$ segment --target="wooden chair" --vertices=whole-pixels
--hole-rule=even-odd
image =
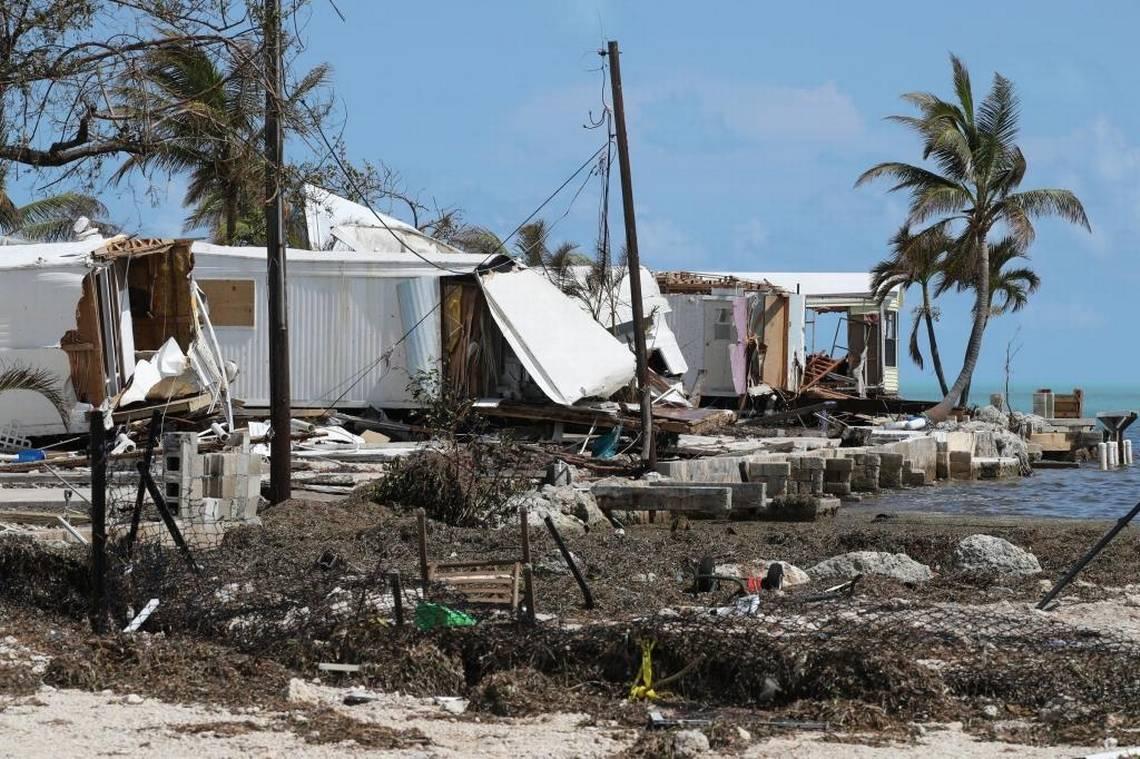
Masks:
[[[529,534],[525,518],[522,525],[523,535],[523,560],[480,559],[465,561],[432,562],[428,559],[427,550],[426,515],[421,508],[417,513],[417,527],[421,575],[425,596],[433,583],[438,583],[458,591],[469,603],[509,607],[513,611],[518,611],[521,590],[525,595],[530,618],[533,614],[533,586],[526,568],[529,558]]]

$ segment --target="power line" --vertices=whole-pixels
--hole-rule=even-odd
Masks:
[[[349,169],[337,153],[336,149],[319,123],[315,113],[305,101],[301,99],[301,104],[309,114],[316,126],[315,130],[325,147],[329,155],[336,164],[348,185],[359,200],[376,218],[384,229],[406,250],[435,268],[459,275],[465,275],[471,272],[455,270],[439,264],[424,256],[407,244],[372,206],[368,199],[353,178]],[[601,154],[610,147],[608,142],[597,150],[531,212],[511,233],[501,240],[494,250],[490,251],[477,268],[481,268],[494,256],[504,249],[507,242],[538,214],[551,201]]]

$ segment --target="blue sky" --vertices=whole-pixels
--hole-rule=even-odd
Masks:
[[[919,3],[694,3],[609,1],[380,3],[363,0],[336,0],[346,22],[323,0],[315,0],[301,31],[307,43],[302,63],[331,62],[350,155],[386,162],[426,201],[464,209],[467,218],[505,234],[603,142],[602,133],[581,126],[602,102],[597,50],[610,37],[621,41],[641,252],[650,267],[737,270],[855,270],[867,268],[886,252],[886,240],[903,219],[905,203],[879,186],[852,189],[858,173],[879,160],[919,160],[917,140],[881,117],[906,110],[897,96],[913,89],[949,94],[949,50],[966,59],[979,97],[996,69],[1015,81],[1022,100],[1022,145],[1030,165],[1024,186],[1062,186],[1075,190],[1085,203],[1095,231],[1092,235],[1056,222],[1041,222],[1031,256],[1044,286],[1026,311],[992,321],[977,378],[987,385],[1001,376],[1005,344],[1020,327],[1015,381],[1062,386],[1120,381],[1140,371],[1140,355],[1128,341],[1140,271],[1134,249],[1140,219],[1140,114],[1134,32],[1140,22],[1140,6],[1126,3],[959,2],[951,10]],[[146,234],[176,234],[181,227],[177,181],[153,203],[138,187],[112,202],[116,218]],[[557,227],[555,237],[591,246],[596,231],[597,183],[590,183]],[[948,372],[956,374],[968,326],[968,303],[959,297],[944,300],[940,330]],[[903,366],[903,386],[928,386],[914,366]],[[568,193],[550,205],[548,220],[567,212]],[[620,236],[620,205],[615,202],[613,221]]]

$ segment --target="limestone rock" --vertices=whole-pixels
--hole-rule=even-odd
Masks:
[[[756,562],[718,564],[714,569],[714,574],[722,576],[744,579],[751,577],[765,577],[770,566],[775,563],[782,564],[784,572],[783,588],[810,583],[812,578],[803,570],[785,561],[761,560]]]
[[[811,579],[840,578],[850,578],[860,574],[876,574],[889,577],[905,583],[915,583],[927,581],[933,577],[933,573],[929,566],[920,563],[905,554],[870,551],[858,551],[844,554],[830,558],[808,569],[807,573]]]
[[[1012,575],[1029,575],[1042,572],[1038,559],[1032,554],[999,537],[982,534],[975,534],[962,539],[956,547],[952,557],[952,563],[958,569],[966,571],[983,572]]]
[[[287,697],[290,702],[314,705],[319,705],[321,701],[320,695],[318,690],[308,683],[298,678],[291,678],[288,685],[288,692]]]
[[[674,756],[685,758],[697,756],[710,750],[709,739],[700,730],[681,730],[674,735],[672,745]]]
[[[790,587],[810,583],[812,578],[802,569],[785,561],[761,561],[762,575],[766,575],[770,565],[774,563],[780,563],[783,567],[783,587]]]
[[[991,405],[987,405],[978,408],[973,417],[975,420],[993,424],[1000,425],[1004,427],[1008,425],[1008,418],[1005,412]]]

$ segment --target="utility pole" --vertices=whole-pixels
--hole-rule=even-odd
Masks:
[[[643,438],[641,455],[643,463],[650,468],[656,467],[656,447],[652,421],[652,400],[648,379],[647,354],[641,280],[629,153],[621,79],[618,42],[612,39],[608,44],[608,51],[617,148],[619,163],[627,253],[634,327],[634,342],[641,415],[641,425]]]
[[[266,183],[265,218],[267,234],[267,271],[270,395],[270,418],[272,433],[270,444],[270,501],[275,504],[291,498],[291,440],[290,417],[291,400],[286,281],[286,254],[284,242],[284,219],[281,174],[283,161],[283,140],[281,122],[282,75],[281,28],[281,0],[264,0],[264,28],[266,95],[265,133]]]

